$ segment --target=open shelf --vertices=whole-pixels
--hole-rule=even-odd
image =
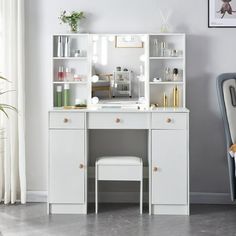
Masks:
[[[68,84],[70,88],[70,101],[71,105],[75,105],[76,99],[85,101],[88,106],[94,107],[92,99],[93,96],[101,97],[106,103],[106,97],[110,94],[105,90],[93,90],[93,84],[90,79],[93,75],[100,74],[101,80],[103,74],[113,74],[116,67],[127,68],[134,74],[131,79],[131,86],[132,98],[143,98],[143,105],[148,108],[152,104],[158,104],[161,108],[163,101],[163,94],[167,94],[170,106],[173,102],[173,89],[178,87],[180,102],[180,107],[185,107],[186,93],[186,49],[185,34],[165,33],[156,34],[134,35],[140,37],[144,40],[143,47],[131,48],[127,49],[116,47],[114,40],[116,35],[90,34],[57,34],[53,36],[53,49],[51,58],[52,62],[52,87],[54,98],[53,104],[55,104],[56,95],[61,89],[63,93]],[[63,43],[68,42],[64,40],[69,38],[70,46],[70,54],[58,53],[58,37],[61,36]],[[107,46],[106,57],[102,57],[102,48]],[[126,97],[129,101],[128,93],[124,90],[121,98]],[[120,84],[127,85],[128,81],[117,82],[116,87]],[[68,76],[60,75],[59,72],[66,73],[72,73]],[[159,52],[166,46],[167,53]],[[159,78],[163,81],[154,82],[153,78]],[[66,78],[71,81],[64,81],[61,77]],[[79,50],[82,54],[75,54]],[[79,79],[80,76],[82,80],[74,80],[74,78]],[[143,74],[139,77],[141,69]]]
[[[185,53],[186,47],[185,38],[185,34],[174,34],[168,33],[166,34],[151,34],[149,38],[149,84],[150,96],[149,98],[150,104],[158,104],[159,108],[163,107],[163,100],[164,94],[167,98],[168,102],[168,108],[174,108],[173,104],[174,102],[174,94],[173,89],[177,88],[179,96],[179,107],[185,107],[185,87],[186,75],[185,70],[186,66]],[[153,79],[156,78],[161,78],[162,81],[153,82]],[[165,45],[164,50],[167,50],[167,55],[162,55],[165,51],[163,53],[163,45]],[[171,53],[174,51],[178,52],[174,57]],[[177,75],[176,81],[173,79]],[[172,80],[168,81],[168,78],[171,78]]]

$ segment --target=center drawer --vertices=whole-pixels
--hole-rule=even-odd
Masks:
[[[88,128],[91,129],[148,129],[148,114],[146,113],[134,113],[130,112],[126,113],[114,112],[110,113],[106,112],[96,112],[92,113],[92,112],[88,114]]]

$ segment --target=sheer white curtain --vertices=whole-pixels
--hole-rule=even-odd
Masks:
[[[25,161],[25,97],[25,85],[24,44],[24,0],[0,0],[0,71],[1,75],[7,78],[11,83],[4,82],[2,81],[0,85],[1,90],[9,90],[13,89],[14,91],[1,96],[1,102],[9,104],[17,108],[19,112],[8,111],[10,118],[6,118],[1,112],[0,117],[0,128],[2,132],[0,138],[0,202],[1,198],[5,204],[14,203],[18,200],[22,203],[26,203],[26,184]]]

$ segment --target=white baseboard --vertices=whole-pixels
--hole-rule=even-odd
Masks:
[[[233,204],[235,203],[231,201],[230,194],[228,193],[209,193],[195,192],[191,192],[190,195],[190,203],[193,204]]]
[[[193,204],[235,204],[231,201],[230,197],[230,193],[209,193],[195,192],[191,192],[190,195],[190,203]],[[103,193],[99,193],[100,202],[105,202],[114,203],[112,202],[123,203],[127,202],[130,203],[134,203],[139,202],[139,193],[137,192],[101,192]],[[27,202],[47,202],[47,191],[27,191]],[[88,198],[89,202],[94,202],[94,193],[89,193],[89,194]],[[148,202],[148,194],[144,192],[144,202]]]
[[[47,200],[48,192],[46,191],[27,191],[26,195],[27,199],[27,202],[47,202]]]

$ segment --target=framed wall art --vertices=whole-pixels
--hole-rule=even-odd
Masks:
[[[213,28],[225,28],[236,27],[236,0],[208,0],[208,27]]]
[[[137,36],[127,35],[129,36],[116,36],[115,43],[115,47],[118,48],[143,48],[143,43],[141,39],[141,37]]]

